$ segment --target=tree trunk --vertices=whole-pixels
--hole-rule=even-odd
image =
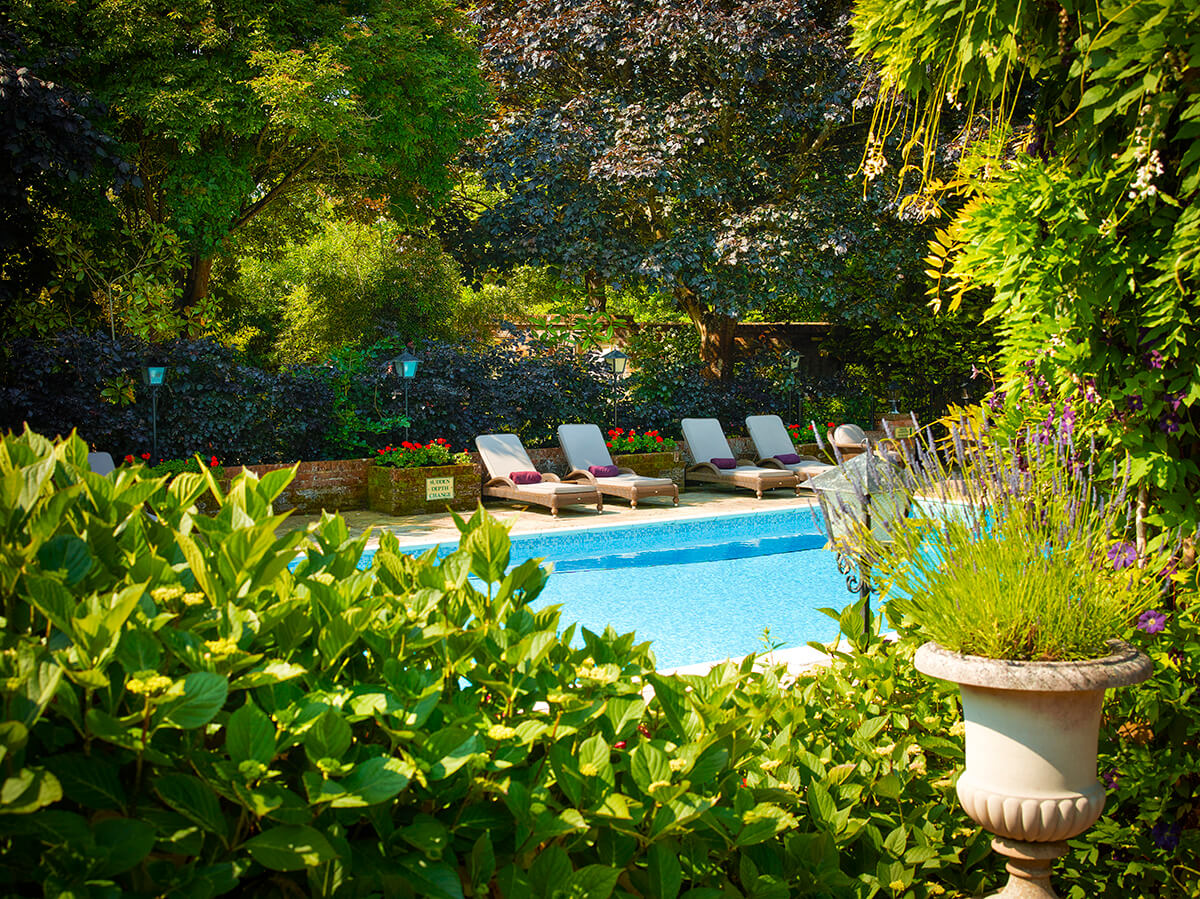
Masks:
[[[734,338],[737,319],[711,310],[687,287],[678,287],[675,291],[677,301],[694,323],[700,334],[700,356],[704,366],[703,373],[705,377],[715,380],[729,380],[733,373]]]
[[[208,293],[213,260],[211,256],[204,258],[197,256],[192,256],[184,285],[183,295],[180,302],[182,308],[186,308],[207,297]]]
[[[594,270],[590,270],[585,274],[586,300],[587,308],[590,312],[599,313],[606,312],[607,299],[606,290],[606,284],[600,273]]]

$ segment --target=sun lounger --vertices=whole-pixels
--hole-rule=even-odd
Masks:
[[[639,499],[658,496],[670,497],[678,506],[678,486],[669,478],[658,478],[639,475],[629,468],[619,468],[614,464],[599,427],[594,424],[565,424],[558,427],[558,440],[571,470],[565,477],[565,481],[590,484],[604,495],[624,498],[636,509]]]
[[[519,438],[513,434],[491,434],[477,436],[475,443],[489,477],[482,483],[481,496],[549,507],[552,515],[557,516],[559,508],[569,505],[595,503],[597,512],[602,511],[603,502],[599,492],[593,485],[565,483],[552,473],[540,473],[540,479],[532,483],[518,483],[524,474],[537,473]]]
[[[764,491],[787,486],[798,492],[800,477],[793,472],[757,466],[745,459],[736,459],[717,419],[688,419],[681,421],[684,437],[695,463],[685,471],[685,481],[722,484],[754,490],[760,500]]]
[[[747,431],[755,445],[760,466],[791,471],[806,480],[814,475],[835,467],[820,461],[817,457],[796,454],[791,438],[781,418],[776,415],[759,415],[746,417]]]
[[[110,453],[106,452],[93,452],[88,454],[88,464],[91,471],[100,475],[108,475],[115,471],[114,461]]]

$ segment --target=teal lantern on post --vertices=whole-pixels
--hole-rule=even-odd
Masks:
[[[613,376],[613,428],[617,426],[617,404],[618,394],[617,385],[619,378],[623,376],[627,370],[628,356],[618,349],[614,347],[599,355],[598,359]]]
[[[168,366],[156,364],[146,364],[143,370],[143,382],[151,388],[152,410],[152,464],[157,462],[159,458],[157,447],[157,398],[158,390],[165,382]]]
[[[415,377],[420,360],[406,350],[401,355],[388,361],[387,366],[387,373],[396,375],[403,381],[405,402],[404,409],[405,422],[409,422],[409,383]],[[408,440],[410,427],[406,423],[405,430],[405,439]]]

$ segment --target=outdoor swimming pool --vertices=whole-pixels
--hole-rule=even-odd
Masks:
[[[786,510],[614,527],[580,528],[512,537],[512,564],[539,557],[554,563],[554,573],[534,606],[562,604],[564,623],[577,622],[596,632],[610,624],[620,633],[635,631],[639,640],[651,640],[660,669],[721,660],[764,650],[763,629],[769,627],[771,641],[787,648],[804,646],[809,640],[830,641],[838,635],[836,622],[815,610],[822,607],[841,608],[853,599],[836,567],[834,554],[824,549],[825,538],[815,509],[795,508]],[[416,554],[433,544],[402,547]]]

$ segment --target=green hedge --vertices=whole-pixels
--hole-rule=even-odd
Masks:
[[[215,483],[204,474],[182,474],[169,484],[127,468],[106,479],[86,471],[83,441],[50,442],[30,433],[0,439],[0,596],[5,622],[0,649],[0,746],[6,778],[0,791],[0,892],[54,896],[357,896],[652,897],[924,896],[976,892],[998,881],[987,839],[958,811],[952,789],[960,757],[954,692],[913,672],[910,641],[847,657],[790,683],[779,669],[726,663],[705,676],[657,676],[651,648],[633,637],[563,626],[557,608],[532,609],[547,574],[532,561],[506,572],[510,549],[505,529],[481,512],[463,525],[461,548],[444,559],[407,557],[386,533],[369,571],[356,569],[367,538],[351,539],[340,517],[277,537],[269,503],[290,478],[287,471],[237,479],[213,517],[197,513],[192,501]],[[1128,876],[1118,894],[1103,860],[1084,863],[1076,883],[1093,895],[1133,895],[1152,878]]]

